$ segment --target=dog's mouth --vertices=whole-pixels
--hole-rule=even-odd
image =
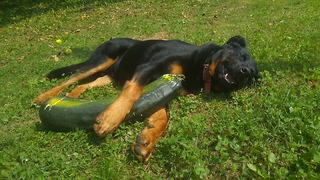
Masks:
[[[232,68],[227,61],[223,61],[225,62],[220,63],[214,77],[213,76],[213,81],[215,81],[213,84],[214,88],[218,91],[228,92],[240,89],[248,85],[252,80],[252,74],[250,71],[250,69],[243,65],[232,65],[237,67],[236,68]],[[239,71],[236,69],[240,67]]]
[[[221,79],[225,80],[228,84],[235,85],[237,84],[236,79],[234,76],[230,74],[229,69],[227,65],[222,65],[221,67],[221,71],[220,75],[219,75]]]

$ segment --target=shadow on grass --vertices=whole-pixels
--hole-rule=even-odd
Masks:
[[[273,73],[279,71],[283,71],[292,70],[297,72],[301,72],[320,66],[320,59],[315,59],[308,61],[300,62],[296,60],[288,61],[284,61],[280,60],[277,62],[265,62],[267,61],[259,62],[258,64],[260,72],[261,71],[268,71],[271,73]]]
[[[95,133],[92,128],[92,130],[77,129],[68,131],[60,131],[54,130],[47,126],[42,123],[38,122],[35,124],[37,132],[38,131],[45,132],[64,132],[69,133],[71,132],[76,133],[78,131],[85,131],[87,135],[87,141],[92,145],[98,146],[99,145],[106,139],[102,138],[99,138]]]
[[[70,7],[82,7],[83,10],[94,8],[91,4],[104,5],[110,3],[122,2],[124,0],[105,0],[101,1],[89,0],[50,0],[46,1],[40,0],[0,0],[0,27],[5,26],[9,24],[16,23],[29,18],[33,16],[41,14],[52,11],[56,11],[62,9]]]
[[[96,47],[81,47],[73,48],[72,46],[71,51],[72,49],[71,59],[75,59],[77,58],[82,59],[81,62],[84,62],[89,59],[90,55],[94,52],[94,49],[98,48]],[[69,64],[72,65],[76,63],[74,63]]]

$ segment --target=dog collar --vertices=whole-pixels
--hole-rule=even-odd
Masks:
[[[205,94],[209,94],[211,91],[211,77],[209,71],[209,64],[204,64],[203,67],[204,65],[203,72],[204,88],[204,92]]]

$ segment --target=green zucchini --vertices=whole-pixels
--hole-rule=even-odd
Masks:
[[[109,105],[114,101],[116,97],[92,101],[71,98],[63,96],[57,96],[48,100],[41,105],[39,111],[39,116],[42,123],[51,130],[58,131],[70,131],[76,129],[82,129],[89,130],[93,129],[93,126],[96,121],[95,118]],[[128,114],[125,119],[137,119],[146,118],[167,104],[173,99],[178,96],[182,88],[181,81],[184,78],[180,75],[166,74],[145,87],[142,95],[133,106],[131,110]]]

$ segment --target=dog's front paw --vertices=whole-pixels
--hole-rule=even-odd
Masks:
[[[96,118],[96,124],[94,124],[94,130],[97,135],[98,136],[102,138],[109,134],[110,133],[114,132],[120,124],[121,120],[117,121],[117,116],[104,115],[108,113],[106,112],[105,112],[101,114]],[[111,119],[112,116],[112,121]]]
[[[147,140],[147,138],[145,137],[143,138],[142,134],[141,134],[137,136],[133,144],[132,149],[135,154],[136,155],[138,159],[142,160],[143,162],[147,162],[151,156],[153,148],[154,148],[154,142]]]

